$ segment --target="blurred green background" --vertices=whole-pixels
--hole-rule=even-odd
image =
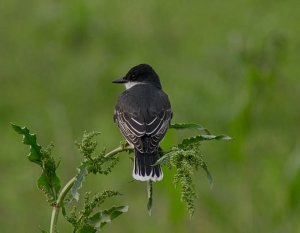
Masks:
[[[39,143],[46,146],[51,140],[55,145],[54,153],[61,161],[59,173],[64,183],[76,173],[75,167],[80,163],[80,155],[72,142],[80,139],[84,130],[94,130],[103,132],[98,139],[100,147],[114,148],[122,138],[120,133],[112,118],[116,98],[125,88],[111,84],[112,80],[125,74],[131,67],[140,63],[150,63],[160,76],[164,89],[169,95],[174,112],[173,122],[187,122],[200,123],[216,134],[225,133],[235,137],[232,142],[205,142],[202,148],[205,159],[214,177],[214,188],[210,190],[204,171],[199,171],[195,177],[198,196],[195,216],[190,220],[184,205],[180,202],[179,190],[174,188],[172,181],[173,171],[165,170],[165,179],[154,186],[154,201],[153,216],[149,217],[146,208],[146,183],[131,182],[132,163],[125,154],[110,177],[88,176],[83,190],[99,191],[105,188],[117,189],[124,194],[115,203],[129,205],[129,213],[122,216],[105,228],[104,232],[152,233],[157,232],[205,232],[209,233],[254,232],[300,232],[300,106],[300,64],[299,0],[280,1],[235,0],[229,1],[135,1],[80,0],[64,1],[46,0],[42,1],[32,0],[25,1],[3,0],[0,5],[0,176],[1,187],[0,198],[0,232],[39,232],[38,226],[47,229],[49,225],[51,210],[36,186],[36,179],[40,173],[39,168],[27,161],[28,147],[21,144],[21,137],[11,130],[9,122],[25,125],[38,134]],[[183,132],[171,132],[165,142],[176,143],[187,134]],[[60,232],[70,232],[71,226],[60,218]]]

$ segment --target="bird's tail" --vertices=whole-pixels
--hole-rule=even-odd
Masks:
[[[134,179],[142,181],[147,181],[149,180],[154,181],[158,181],[162,180],[163,176],[163,173],[161,168],[160,165],[157,165],[153,166],[157,161],[159,157],[158,156],[158,152],[156,151],[152,153],[142,153],[137,150],[135,150],[135,154],[133,171],[132,174]]]

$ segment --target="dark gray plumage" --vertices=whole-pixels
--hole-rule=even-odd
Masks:
[[[133,176],[135,179],[144,181],[147,180],[157,181],[162,179],[163,175],[162,171],[159,165],[151,166],[156,163],[158,156],[158,151],[159,145],[167,131],[172,117],[172,112],[170,103],[167,95],[163,92],[158,76],[150,66],[145,64],[141,64],[131,69],[124,78],[114,81],[116,83],[124,83],[129,89],[125,90],[119,97],[117,101],[114,117],[123,135],[130,144],[134,146],[135,150],[135,159],[133,172]]]

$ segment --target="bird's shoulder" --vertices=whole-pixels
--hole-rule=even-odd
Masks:
[[[122,118],[126,119],[126,122],[130,122],[140,128],[143,125],[147,130],[153,131],[154,129],[158,129],[158,125],[162,123],[161,121],[165,121],[169,122],[172,117],[171,105],[169,101],[168,97],[161,89],[145,84],[141,84],[124,91],[118,99],[114,118],[119,121]]]
[[[158,109],[166,109],[171,108],[170,102],[168,97],[166,93],[161,89],[149,84],[140,84],[126,90],[118,97],[117,104],[116,108],[121,108],[125,106],[130,110],[147,109],[153,109],[154,106]]]

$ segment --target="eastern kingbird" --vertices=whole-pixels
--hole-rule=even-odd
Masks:
[[[173,114],[168,97],[162,89],[159,77],[150,65],[144,64],[140,64],[129,70],[125,77],[113,81],[113,83],[121,83],[125,84],[126,89],[118,98],[114,115],[114,121],[117,122],[121,132],[129,144],[133,146],[135,151],[134,164],[132,175],[134,179],[142,181],[152,180],[153,181],[160,181],[163,177],[163,173],[160,165],[153,166],[159,158],[158,152],[159,146],[167,131]]]

